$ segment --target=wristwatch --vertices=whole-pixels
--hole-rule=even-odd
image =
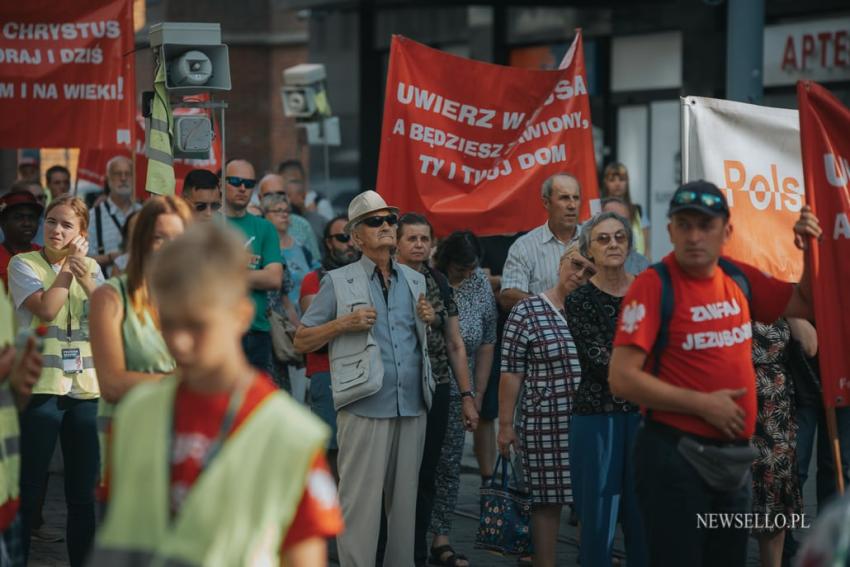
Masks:
[[[461,393],[461,398],[468,397],[474,400],[477,396],[477,392],[470,390],[462,392]]]

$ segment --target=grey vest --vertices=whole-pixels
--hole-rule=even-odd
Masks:
[[[383,387],[384,369],[379,346],[370,332],[343,333],[329,343],[329,353],[332,391],[335,409],[339,409],[351,403],[377,393]],[[337,318],[350,313],[359,308],[372,306],[368,276],[360,262],[356,262],[328,272],[333,281],[337,307]],[[426,408],[430,409],[435,386],[428,354],[427,325],[414,313],[417,334],[421,350],[422,370],[421,375],[422,393]],[[426,293],[426,283],[423,275],[406,266],[395,264],[403,273],[415,305],[420,295]]]

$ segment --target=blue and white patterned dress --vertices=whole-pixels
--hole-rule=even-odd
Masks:
[[[505,324],[501,347],[501,372],[522,374],[521,415],[517,429],[523,466],[533,502],[543,504],[568,504],[573,502],[569,455],[569,426],[573,397],[579,385],[581,372],[577,351],[562,309],[560,317],[548,302],[539,295],[524,299],[513,308]]]

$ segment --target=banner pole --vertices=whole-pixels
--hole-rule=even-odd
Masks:
[[[829,442],[835,468],[836,480],[836,485],[838,494],[843,496],[845,488],[843,470],[841,460],[841,452],[837,429],[836,407],[826,407],[825,413]]]

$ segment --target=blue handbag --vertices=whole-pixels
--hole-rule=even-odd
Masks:
[[[499,456],[492,477],[480,488],[480,499],[481,507],[479,527],[476,537],[475,547],[509,555],[528,555],[533,553],[530,529],[531,498],[529,493],[518,488],[513,480],[520,478],[510,460]]]

